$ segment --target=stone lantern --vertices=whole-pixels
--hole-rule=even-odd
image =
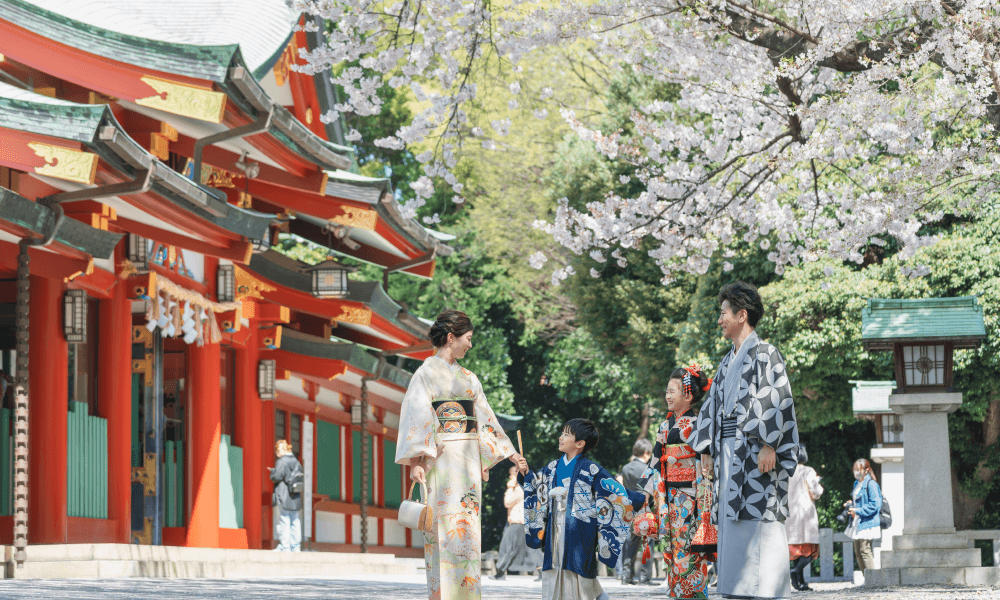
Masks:
[[[892,351],[894,356],[895,388],[888,401],[890,412],[900,415],[902,423],[904,463],[904,520],[902,534],[892,537],[892,551],[881,552],[881,569],[865,571],[866,585],[910,585],[930,583],[974,584],[997,578],[997,569],[981,567],[980,551],[964,538],[956,535],[954,523],[951,468],[947,416],[962,404],[962,394],[953,389],[953,350],[977,347],[986,335],[981,306],[974,297],[901,300],[871,299],[862,314],[862,340],[866,351]]]

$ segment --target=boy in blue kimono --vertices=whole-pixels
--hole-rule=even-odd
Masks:
[[[604,600],[608,598],[597,579],[597,566],[595,556],[611,568],[615,567],[635,512],[642,507],[646,499],[642,493],[628,491],[607,470],[584,456],[599,440],[598,430],[590,420],[578,418],[566,421],[558,445],[561,456],[536,473],[523,469],[525,528],[528,547],[544,549],[542,579],[544,600]]]

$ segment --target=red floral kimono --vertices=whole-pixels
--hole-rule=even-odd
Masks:
[[[654,454],[658,461],[659,470],[650,481],[658,507],[660,537],[666,541],[664,553],[670,598],[708,598],[707,591],[709,561],[704,554],[692,550],[691,546],[700,522],[699,509],[696,504],[697,466],[697,455],[690,445],[695,429],[696,415],[692,409],[678,416],[671,412],[659,428]]]

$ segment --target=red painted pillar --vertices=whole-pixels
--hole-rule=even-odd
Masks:
[[[236,351],[235,378],[237,399],[235,433],[235,444],[243,449],[244,456],[243,471],[244,493],[243,503],[244,517],[243,523],[247,533],[248,547],[253,548],[262,548],[262,534],[261,529],[263,480],[262,475],[265,471],[261,448],[263,410],[257,388],[257,374],[259,355],[256,327],[256,321],[252,319],[246,348]]]
[[[131,410],[131,305],[124,282],[119,282],[112,289],[111,298],[100,302],[99,311],[99,323],[98,392],[101,396],[98,405],[100,415],[108,421],[108,519],[114,522],[115,541],[128,544],[130,531],[131,469],[131,439],[132,435]]]
[[[189,346],[188,359],[188,370],[190,377],[189,413],[190,417],[190,462],[191,508],[187,526],[186,545],[200,547],[219,547],[219,495],[220,485],[219,472],[221,425],[220,392],[220,345],[206,343],[203,347]]]
[[[66,543],[67,538],[67,489],[68,349],[62,326],[62,304],[63,286],[60,280],[31,276],[29,375],[29,483],[29,543],[34,544]]]

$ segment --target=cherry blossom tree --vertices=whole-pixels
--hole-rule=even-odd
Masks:
[[[738,244],[760,244],[779,273],[787,266],[828,256],[861,262],[863,248],[894,237],[908,256],[933,239],[920,235],[921,226],[945,214],[973,211],[979,199],[997,192],[997,129],[1000,125],[1000,10],[994,0],[820,0],[813,2],[782,0],[575,0],[556,2],[465,0],[316,0],[300,2],[300,8],[331,24],[325,45],[306,55],[313,71],[333,68],[334,81],[347,92],[338,113],[377,114],[379,86],[408,87],[418,107],[411,122],[377,145],[418,148],[425,175],[413,184],[417,199],[407,207],[413,215],[436,187],[449,186],[456,202],[463,202],[462,185],[452,172],[463,144],[472,139],[487,146],[506,133],[511,123],[497,118],[488,129],[472,125],[478,74],[489,68],[506,79],[511,101],[558,107],[559,89],[526,90],[518,77],[518,65],[564,48],[584,50],[612,69],[630,69],[677,88],[677,97],[652,101],[631,115],[632,131],[602,131],[567,109],[562,112],[572,129],[610,159],[628,161],[643,191],[627,198],[610,192],[602,201],[581,206],[569,199],[560,201],[550,222],[537,223],[567,249],[595,261],[626,261],[621,248],[644,248],[658,262],[667,280],[680,271],[703,273],[712,260],[725,260]],[[541,269],[546,257],[533,254],[531,263]],[[565,267],[554,274],[555,280],[572,273]]]

